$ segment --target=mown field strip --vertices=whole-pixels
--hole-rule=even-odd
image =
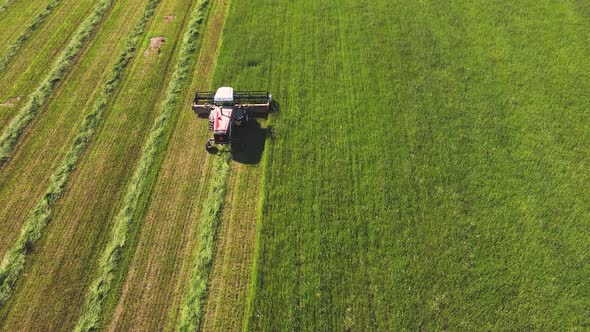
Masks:
[[[48,4],[54,0],[44,0],[40,1],[20,1],[16,3],[11,11],[4,13],[0,13],[0,40],[5,41],[0,47],[0,54],[3,54],[10,44],[13,43],[17,36],[25,30],[35,18],[38,15],[44,11]]]
[[[191,12],[192,5],[190,1],[170,1],[162,2],[141,48],[143,54],[135,59],[126,75],[123,85],[110,106],[96,138],[72,175],[62,198],[55,207],[52,221],[47,228],[45,237],[25,268],[26,278],[20,278],[4,320],[7,328],[24,325],[36,330],[46,329],[49,323],[54,329],[67,330],[74,329],[82,313],[84,298],[97,274],[97,264],[113,230],[113,220],[123,203],[126,187],[138,162],[143,144],[165,95],[164,91],[178,55],[178,47]],[[139,17],[144,6],[136,4],[136,12],[128,14],[128,17]],[[139,229],[134,228],[128,238],[132,244]],[[149,38],[164,37],[164,44],[156,43]],[[32,321],[21,318],[30,316],[37,317]],[[52,303],[51,309],[43,305],[48,301]],[[106,308],[114,300],[107,299]],[[176,17],[171,20],[167,19],[168,14]],[[116,284],[125,276],[117,277]]]
[[[202,145],[194,142],[204,142],[208,134],[206,121],[198,120],[189,108],[195,89],[209,89],[229,1],[212,1],[195,70],[192,74],[193,82],[188,90],[183,91],[183,100],[179,109],[179,118],[173,132],[151,200],[143,224],[141,233],[118,304],[109,327],[110,331],[131,329],[144,330],[172,330],[176,328],[180,309],[187,284],[193,254],[197,239],[199,218],[201,214],[203,202],[208,192],[211,172],[211,161]]]
[[[232,166],[232,174],[228,180],[228,194],[226,195],[219,233],[217,237],[218,242],[209,283],[210,289],[206,304],[202,330],[207,331],[219,330],[228,331],[243,330],[246,316],[246,308],[252,270],[257,219],[259,215],[259,199],[262,175],[262,165],[244,165],[233,161]]]
[[[93,104],[100,96],[101,88],[109,78],[109,71],[104,69],[114,66],[118,59],[119,54],[123,51],[125,39],[113,41],[112,34],[118,34],[128,37],[138,19],[128,19],[144,7],[131,8],[139,3],[129,0],[118,2],[97,35],[80,57],[73,69],[66,77],[63,84],[47,102],[44,116],[36,119],[26,131],[14,156],[0,171],[0,220],[3,220],[3,231],[0,235],[0,256],[4,256],[10,247],[14,245],[28,214],[51,183],[51,176],[65,157],[69,147],[75,142],[76,136],[86,114],[90,112]]]
[[[174,110],[179,108],[182,97],[182,93],[187,85],[194,61],[194,55],[198,50],[198,40],[200,36],[208,2],[204,0],[196,3],[180,46],[179,55],[166,91],[166,95],[147,139],[143,146],[141,156],[130,182],[121,208],[113,222],[113,233],[99,261],[98,276],[94,280],[87,295],[82,315],[76,327],[75,331],[88,331],[96,329],[106,301],[112,291],[113,281],[117,274],[121,274],[123,252],[128,246],[133,224],[138,215],[137,210],[140,206],[140,200],[145,190],[149,190],[147,179],[152,171],[158,154],[167,144],[170,133],[166,138],[166,133],[174,122]]]
[[[61,2],[63,0],[54,0],[48,4],[44,11],[43,11],[35,17],[31,23],[6,50],[0,57],[0,72],[4,71],[4,70],[8,64],[29,39],[38,28],[43,24],[45,20]]]
[[[23,131],[37,114],[53,92],[57,84],[62,80],[71,64],[84,48],[89,37],[111,7],[113,0],[99,0],[93,12],[82,23],[64,50],[56,60],[51,70],[48,75],[28,98],[27,102],[23,107],[4,129],[0,135],[0,166],[4,164],[11,156],[18,140]]]
[[[0,71],[0,79],[3,83],[0,87],[0,130],[3,130],[10,121],[22,108],[27,101],[27,97],[34,91],[51,70],[55,60],[60,54],[82,22],[94,8],[98,0],[62,0],[63,4],[56,9],[37,30],[45,33],[35,33],[21,49],[18,54],[7,66],[4,71]],[[9,13],[16,15],[15,20],[19,22],[24,22],[21,15],[27,15],[19,12],[13,13]],[[34,3],[29,0],[25,3]]]
[[[180,331],[195,331],[200,329],[204,314],[204,308],[208,293],[209,285],[209,279],[215,252],[216,237],[220,221],[225,200],[225,196],[230,168],[231,153],[221,150],[213,163],[213,173],[211,177],[210,189],[204,203],[201,219],[199,226],[199,236],[197,244],[196,252],[192,266],[191,276],[188,282],[188,288],[181,310],[180,318],[177,329]]]
[[[80,158],[93,137],[98,125],[109,102],[122,80],[123,72],[129,63],[137,46],[138,40],[143,33],[146,24],[154,12],[159,0],[153,0],[148,3],[140,20],[125,43],[125,47],[118,60],[112,68],[110,76],[100,94],[94,103],[91,110],[85,117],[72,146],[71,145],[64,159],[51,177],[50,185],[29,215],[21,231],[20,236],[4,257],[0,269],[0,306],[4,303],[12,292],[12,288],[22,269],[27,255],[42,235],[45,227],[51,218],[52,208],[61,195],[70,175],[75,168]]]

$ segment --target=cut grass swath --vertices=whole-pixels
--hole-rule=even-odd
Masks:
[[[55,87],[63,78],[67,70],[77,55],[81,52],[84,47],[85,42],[90,36],[111,6],[114,0],[102,0],[98,2],[93,11],[84,21],[77,30],[65,49],[60,55],[48,75],[31,95],[21,111],[12,120],[0,136],[0,167],[11,157],[14,148],[22,132],[36,115],[52,93]]]
[[[45,9],[45,10],[36,16],[33,21],[21,34],[8,48],[0,60],[0,72],[4,70],[10,61],[14,56],[22,47],[29,39],[32,35],[52,12],[54,8],[55,8],[60,4],[62,0],[53,0]]]
[[[230,168],[230,153],[225,151],[215,160],[213,167],[214,171],[211,181],[210,190],[207,199],[204,204],[203,214],[201,219],[197,253],[194,261],[189,284],[189,289],[181,310],[181,317],[179,323],[178,330],[183,331],[194,331],[198,330],[202,320],[204,311],[203,308],[207,297],[209,277],[211,271],[215,248],[215,239],[225,198],[225,194],[227,187],[227,180]]]
[[[153,166],[158,153],[162,148],[166,146],[170,136],[168,129],[173,119],[174,112],[178,109],[178,104],[191,73],[195,60],[195,54],[198,48],[201,27],[209,0],[200,0],[195,7],[190,19],[187,30],[184,35],[179,56],[160,111],[153,125],[148,138],[143,148],[141,158],[128,187],[123,206],[115,218],[112,237],[105,250],[100,260],[97,278],[93,282],[87,295],[82,315],[75,329],[77,331],[87,331],[95,329],[100,319],[104,302],[112,288],[112,283],[120,263],[120,259],[127,242],[127,237],[138,208],[140,197],[146,188],[146,179]]]
[[[91,140],[101,120],[102,115],[106,109],[110,100],[122,81],[123,72],[130,62],[136,50],[139,39],[142,34],[148,21],[153,15],[160,0],[151,0],[147,5],[141,18],[130,35],[118,60],[113,67],[110,76],[98,98],[95,102],[91,111],[86,115],[80,128],[77,136],[61,164],[51,177],[51,181],[48,189],[32,211],[24,225],[19,238],[15,244],[6,255],[0,267],[0,305],[4,304],[12,292],[12,287],[24,265],[25,258],[42,234],[44,228],[50,220],[53,206],[60,197],[71,174]]]

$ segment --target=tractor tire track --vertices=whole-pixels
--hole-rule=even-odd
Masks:
[[[216,252],[210,280],[210,289],[205,308],[205,314],[202,329],[207,331],[214,330],[234,331],[243,330],[243,324],[246,320],[248,293],[251,281],[254,253],[257,221],[259,214],[259,200],[261,188],[263,169],[262,165],[244,165],[233,162],[232,167],[232,174],[228,180],[229,189],[225,199],[224,210],[221,221]]]

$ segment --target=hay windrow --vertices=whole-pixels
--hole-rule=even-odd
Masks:
[[[12,292],[12,288],[24,266],[26,257],[41,236],[45,227],[51,219],[53,205],[59,200],[69,178],[94,135],[104,112],[122,80],[123,71],[127,68],[136,50],[139,38],[144,33],[144,29],[148,21],[154,13],[155,9],[160,0],[151,0],[146,7],[142,17],[128,38],[118,61],[114,64],[109,78],[90,112],[86,115],[74,141],[60,165],[52,175],[48,189],[30,213],[16,242],[6,255],[0,266],[0,306],[6,301]]]
[[[220,155],[215,157],[213,168],[215,171],[212,177],[209,193],[205,202],[201,218],[198,245],[196,256],[192,268],[188,291],[182,307],[178,330],[183,331],[195,331],[199,329],[203,318],[204,311],[204,307],[207,297],[209,285],[209,281],[215,250],[215,240],[222,213],[230,167],[230,153],[224,150]]]
[[[36,116],[53,92],[58,83],[62,80],[71,65],[84,48],[86,43],[112,5],[115,0],[100,0],[94,8],[93,12],[83,21],[64,50],[57,59],[49,73],[33,93],[31,93],[27,102],[16,116],[12,120],[5,129],[0,136],[0,167],[12,156],[14,148],[21,134],[28,125]]]
[[[8,48],[5,52],[0,59],[0,72],[6,69],[7,66],[17,53],[29,39],[33,34],[42,24],[45,20],[62,1],[63,0],[55,0],[48,4],[44,11],[38,14],[31,23]]]
[[[202,25],[209,0],[200,0],[195,6],[182,41],[180,52],[159,113],[150,131],[148,138],[143,147],[141,157],[132,177],[121,208],[114,221],[112,236],[103,253],[98,263],[99,265],[97,276],[91,286],[86,298],[82,315],[76,327],[75,331],[88,331],[96,329],[104,307],[104,303],[112,289],[114,279],[120,268],[121,257],[126,246],[131,225],[135,222],[134,217],[138,210],[140,198],[146,189],[146,179],[151,171],[158,153],[165,148],[170,137],[170,133],[167,129],[174,118],[174,114],[178,109],[182,94],[190,78],[190,74],[195,63],[195,54],[198,48]]]
[[[7,10],[14,1],[15,0],[5,0],[0,7],[0,14]]]

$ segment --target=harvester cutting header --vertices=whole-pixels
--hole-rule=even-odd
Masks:
[[[235,142],[235,138],[233,126],[240,127],[244,125],[249,121],[250,117],[261,116],[267,116],[271,108],[272,97],[268,92],[260,91],[235,91],[230,87],[221,87],[215,92],[197,92],[194,99],[192,107],[195,113],[201,117],[208,116],[209,120],[209,130],[213,132],[213,137],[207,140],[206,145],[206,150],[210,152],[213,150],[213,144],[222,145],[230,144],[231,147]]]

